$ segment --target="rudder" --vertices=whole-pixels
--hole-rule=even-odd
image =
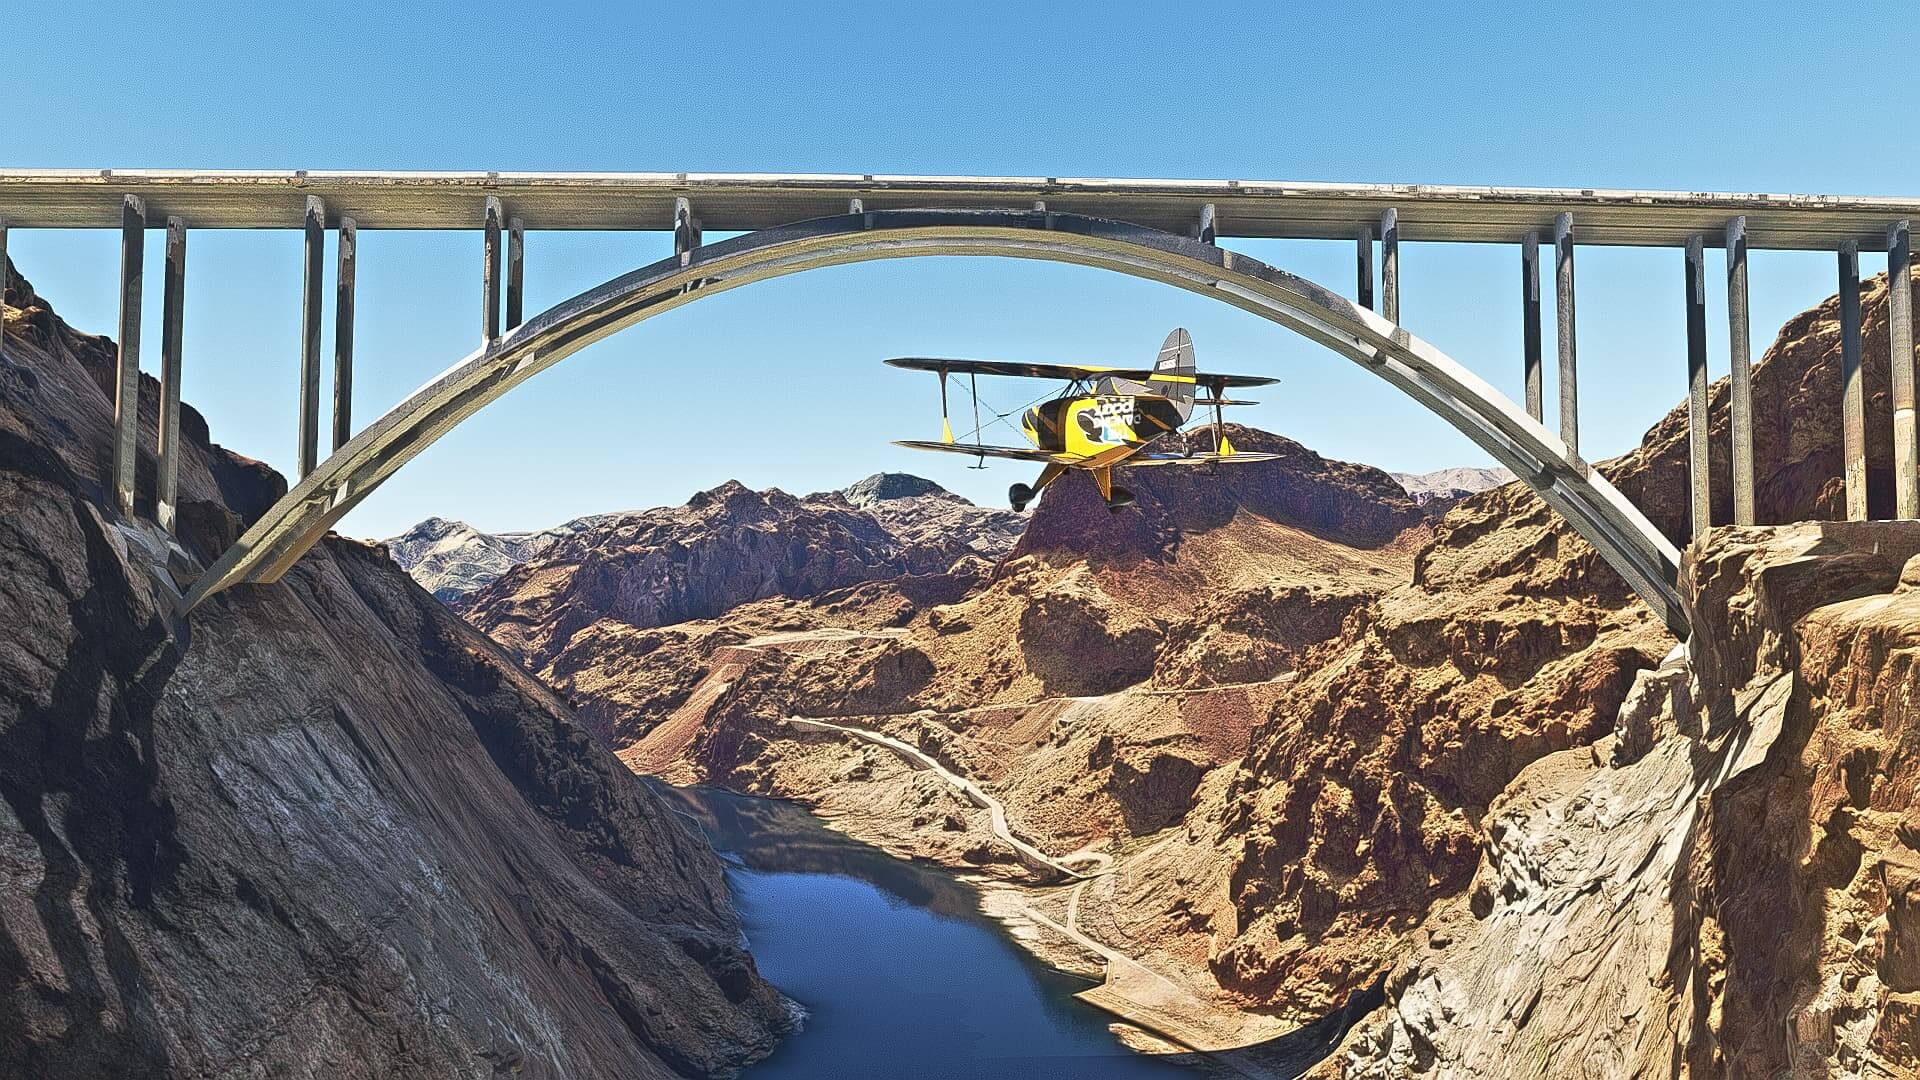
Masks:
[[[1155,372],[1192,377],[1197,371],[1195,352],[1190,336],[1184,328],[1174,328],[1163,342],[1154,367]],[[1157,384],[1156,390],[1174,403],[1183,423],[1190,415],[1196,395],[1196,384],[1190,380]]]

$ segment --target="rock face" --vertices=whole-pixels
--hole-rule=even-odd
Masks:
[[[998,559],[1016,538],[1024,518],[1009,512],[983,509],[913,477],[881,474],[848,490],[798,498],[776,489],[755,493],[734,481],[694,496],[685,506],[616,516],[568,536],[464,600],[469,619],[537,670],[554,661],[578,633],[601,621],[642,629],[717,616],[741,604],[774,596],[806,598],[886,577],[945,574],[963,560]]]
[[[1468,893],[1437,907],[1388,981],[1391,1006],[1364,1021],[1320,1072],[1340,1076],[1915,1076],[1920,1067],[1920,723],[1920,523],[1879,522],[1717,530],[1691,553],[1688,594],[1700,636],[1689,693],[1680,656],[1645,681],[1647,706],[1622,710],[1623,723],[1646,724],[1632,749],[1627,731],[1540,759],[1521,772],[1488,814],[1488,848]]]
[[[597,515],[571,521],[551,529],[535,532],[484,533],[463,522],[433,516],[420,522],[406,532],[383,542],[393,560],[440,600],[450,602],[491,583],[508,570],[547,549],[560,538],[578,533],[612,515]]]
[[[791,1019],[744,951],[715,856],[577,726],[565,707],[371,548],[332,537],[275,585],[236,589],[179,622],[167,573],[144,554],[151,530],[118,520],[102,487],[109,453],[111,343],[72,331],[13,273],[5,303],[5,360],[0,362],[0,1076],[216,1075],[658,1077],[727,1074],[769,1050]],[[209,444],[199,415],[183,407],[181,542],[186,556],[205,560],[285,487],[272,472]],[[140,510],[151,514],[153,458],[141,455]],[[155,416],[156,385],[143,379],[144,416]]]
[[[1303,1018],[1323,1015],[1378,978],[1436,901],[1465,891],[1491,838],[1487,811],[1522,769],[1550,753],[1586,746],[1609,732],[1639,673],[1656,665],[1673,643],[1586,544],[1519,484],[1471,496],[1446,514],[1414,561],[1413,579],[1346,620],[1338,636],[1308,654],[1217,808],[1201,807],[1188,830],[1212,836],[1229,861],[1212,898],[1171,900],[1155,926],[1168,934],[1201,921],[1208,932],[1206,959],[1224,987]],[[1763,520],[1831,517],[1836,507],[1839,356],[1836,300],[1789,322],[1755,370],[1756,458]],[[1600,468],[1676,541],[1686,531],[1685,413],[1677,408],[1651,430],[1641,448]],[[1862,286],[1868,354],[1869,429],[1885,432],[1886,283],[1879,278]],[[1715,386],[1710,421],[1717,447],[1726,445],[1725,383]],[[1869,442],[1871,473],[1884,478],[1889,447],[1885,438]],[[1468,1022],[1492,1026],[1499,1019],[1449,1005]],[[1187,867],[1169,847],[1169,867]]]

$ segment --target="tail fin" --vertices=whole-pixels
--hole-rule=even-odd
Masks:
[[[1189,335],[1185,328],[1176,328],[1167,337],[1162,345],[1154,368],[1155,372],[1192,377],[1197,373],[1196,354]],[[1159,384],[1155,389],[1174,402],[1183,423],[1189,417],[1196,395],[1196,383],[1184,380]]]

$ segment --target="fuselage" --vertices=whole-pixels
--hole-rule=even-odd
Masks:
[[[1098,393],[1058,398],[1028,409],[1022,416],[1022,431],[1037,448],[1086,460],[1089,465],[1110,465],[1143,449],[1156,438],[1178,428],[1183,420],[1175,403],[1161,396]]]

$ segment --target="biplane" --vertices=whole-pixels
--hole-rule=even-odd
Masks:
[[[990,457],[1042,463],[1042,470],[1034,484],[1014,483],[1008,497],[1014,510],[1023,510],[1036,495],[1073,468],[1090,472],[1109,509],[1115,512],[1132,503],[1134,495],[1114,482],[1114,471],[1124,468],[1241,463],[1273,459],[1274,455],[1236,451],[1223,431],[1221,407],[1255,403],[1226,398],[1226,390],[1273,384],[1273,378],[1198,372],[1191,338],[1183,328],[1169,333],[1152,368],[1141,369],[960,359],[901,357],[884,361],[893,367],[937,373],[941,385],[942,441],[901,440],[894,444],[907,448],[973,456],[981,460]],[[1032,447],[992,446],[982,442],[977,385],[978,375],[1062,380],[1066,385],[1057,395],[1021,410],[1020,429]],[[1212,409],[1212,450],[1179,454],[1158,453],[1151,449],[1156,440],[1182,429],[1197,405]],[[975,425],[972,442],[956,441],[948,414],[948,380],[954,375],[967,375],[974,402]]]

